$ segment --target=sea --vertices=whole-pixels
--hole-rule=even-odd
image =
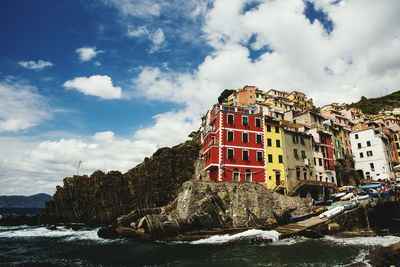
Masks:
[[[360,266],[368,266],[366,257],[371,250],[377,247],[390,245],[400,241],[400,236],[391,235],[372,237],[340,238],[328,236],[317,239],[302,237],[295,237],[284,239],[279,239],[279,234],[274,231],[266,231],[254,229],[233,235],[216,235],[209,238],[191,242],[140,242],[123,239],[117,239],[111,240],[99,238],[97,234],[98,228],[83,228],[74,231],[66,226],[59,226],[54,231],[45,227],[23,226],[0,226],[0,267],[11,266],[95,266],[103,267],[114,266],[260,266],[349,266],[356,263],[365,263]],[[3,210],[3,214],[25,212],[16,210]],[[30,213],[36,213],[33,209]]]
[[[400,237],[392,236],[345,238],[337,238],[328,236],[318,239],[314,239],[303,237],[296,237],[280,240],[276,231],[249,230],[235,235],[219,235],[193,242],[137,242],[124,239],[107,240],[97,237],[97,228],[87,228],[76,231],[63,227],[59,227],[55,230],[51,230],[44,227],[16,226],[12,227],[0,227],[0,266],[144,266],[290,266],[348,266],[354,263],[366,262],[365,258],[369,251],[376,247],[390,245],[400,241]]]

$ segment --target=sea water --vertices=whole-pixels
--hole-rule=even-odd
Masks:
[[[96,228],[76,231],[61,227],[56,230],[52,230],[42,227],[14,226],[16,227],[0,227],[0,266],[203,266],[345,266],[357,262],[364,262],[366,256],[371,249],[380,246],[387,246],[400,241],[400,237],[395,236],[375,237],[344,238],[326,237],[318,239],[311,239],[303,237],[296,237],[279,240],[279,234],[273,231],[250,230],[234,235],[219,235],[193,242],[136,242],[123,239],[109,240],[98,238]]]

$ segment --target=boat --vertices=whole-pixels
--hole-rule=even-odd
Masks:
[[[352,201],[352,202],[344,204],[343,206],[344,210],[350,210],[357,207],[359,204],[357,201]]]
[[[340,206],[336,207],[337,208],[331,210],[326,216],[327,218],[331,218],[343,212],[344,211],[344,207],[343,206]]]
[[[319,215],[320,214],[328,210],[327,209],[326,207],[316,207],[318,208],[314,208],[312,212],[313,216]]]
[[[362,200],[369,199],[369,195],[367,194],[365,195],[359,195],[357,196],[357,200]]]
[[[339,199],[341,200],[349,200],[355,196],[353,192],[351,192],[349,193],[344,196]]]
[[[289,218],[289,222],[292,223],[302,221],[307,219],[313,216],[313,213],[308,213],[310,214],[307,214],[295,217],[291,217]]]
[[[355,187],[353,186],[341,186],[343,187],[339,187],[338,189],[340,192],[352,190],[355,190]]]
[[[328,206],[332,204],[333,202],[333,200],[313,200],[313,205],[316,206]]]
[[[337,193],[330,196],[333,198],[340,198],[346,195],[346,192],[341,192],[339,193]]]
[[[373,183],[369,184],[361,185],[357,188],[363,190],[372,189],[376,189],[381,187],[381,184],[379,183]]]

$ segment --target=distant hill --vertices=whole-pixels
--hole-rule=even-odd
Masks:
[[[45,206],[45,202],[51,200],[52,198],[53,197],[47,194],[41,193],[40,194],[36,194],[31,196],[22,196],[18,195],[6,196],[0,196],[0,208],[44,208]]]
[[[384,96],[376,98],[371,98],[369,99],[363,96],[360,101],[348,105],[348,107],[353,107],[361,109],[364,113],[369,114],[378,114],[379,111],[384,108],[399,108],[400,106],[400,91],[398,91],[391,94]]]

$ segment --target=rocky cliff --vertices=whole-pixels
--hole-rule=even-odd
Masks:
[[[215,183],[196,180],[184,183],[177,198],[170,204],[161,208],[147,210],[147,215],[142,212],[135,210],[128,214],[119,218],[114,228],[118,234],[125,236],[152,240],[157,239],[168,239],[183,240],[200,238],[213,233],[224,233],[228,231],[255,228],[268,229],[286,221],[291,216],[301,215],[311,212],[312,207],[309,199],[285,196],[269,191],[263,185],[254,183]]]
[[[52,201],[46,202],[46,207],[40,217],[40,223],[79,222],[95,224],[111,222],[120,215],[128,212],[134,209],[138,210],[163,206],[175,198],[182,183],[191,179],[194,173],[194,166],[199,154],[200,145],[198,139],[194,139],[171,148],[161,148],[149,158],[145,158],[144,162],[123,174],[117,171],[107,172],[97,171],[90,175],[68,177],[63,180],[63,186],[58,186]]]

